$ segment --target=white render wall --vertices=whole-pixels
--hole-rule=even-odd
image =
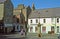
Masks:
[[[48,31],[51,31],[51,26],[46,26],[46,33],[48,33]],[[42,30],[43,25],[42,27],[41,25],[41,33],[44,33]]]
[[[28,32],[32,33],[37,33],[35,31],[35,27],[37,26],[33,25],[35,26],[29,26],[34,28],[33,29],[33,30],[34,31],[30,32],[30,27],[28,30]]]
[[[41,27],[41,31],[43,34],[42,29],[42,27],[45,26],[46,28],[46,33],[48,33],[48,31],[51,31],[51,26],[55,26],[55,33],[57,33],[57,26],[59,26],[59,32],[60,30],[60,17],[59,19],[59,23],[55,22],[57,21],[57,18],[52,18],[54,19],[50,18],[39,18],[41,19],[37,18],[31,18],[32,19],[28,19],[28,23],[29,27],[28,25],[29,28],[32,24],[36,24],[37,25],[39,22],[39,20],[41,25],[42,23]],[[35,33],[35,27],[37,27],[35,25],[31,27],[33,27],[33,33]],[[46,23],[43,22],[43,19],[47,20],[46,21]],[[38,23],[36,23],[36,19],[38,20]],[[32,20],[32,23],[29,22]]]
[[[56,23],[58,26],[60,23],[60,17],[59,19],[59,23],[56,22],[57,20],[57,18],[53,18],[53,20],[52,22],[52,18],[39,18],[41,19],[37,18],[31,18],[33,19],[28,19],[28,23],[29,25],[32,24],[38,24],[40,19],[40,24],[44,24],[45,24],[45,23],[43,23],[43,19],[47,19],[46,20],[46,25],[47,23],[50,24],[55,24]],[[36,23],[36,19],[38,19],[38,23]],[[29,22],[32,20],[32,23]]]
[[[39,18],[41,19],[37,18],[35,18],[33,19],[28,19],[28,23],[29,25],[32,24],[39,24],[37,23],[36,23],[36,19],[38,20],[38,23],[40,19],[40,23],[43,24],[43,19],[46,19],[46,23],[51,23],[51,18]],[[30,21],[31,20],[34,22],[30,23]]]

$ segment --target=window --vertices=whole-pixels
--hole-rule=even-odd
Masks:
[[[48,12],[48,10],[44,11],[47,12]]]
[[[59,26],[57,26],[57,33],[59,33]]]
[[[7,6],[5,7],[9,9],[9,6]]]
[[[30,32],[33,32],[33,27],[30,27]]]
[[[31,22],[32,24],[32,19]]]
[[[59,23],[59,18],[57,18],[57,23]]]
[[[20,12],[21,14],[21,9]]]
[[[59,28],[59,26],[56,27]]]
[[[38,23],[38,20],[36,18],[36,23]]]
[[[51,26],[51,31],[54,31],[54,26]]]
[[[46,22],[46,19],[43,19],[44,23]]]

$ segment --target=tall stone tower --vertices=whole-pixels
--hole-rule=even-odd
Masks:
[[[33,3],[32,5],[32,11],[36,10],[35,9],[35,7]]]
[[[13,30],[13,20],[12,20],[13,19],[13,5],[12,3],[11,0],[0,0],[0,21],[3,20],[3,22],[2,23],[0,22],[0,28],[1,29],[0,32],[7,33],[11,32]],[[3,24],[3,25],[2,25]],[[1,28],[2,28],[2,29]]]

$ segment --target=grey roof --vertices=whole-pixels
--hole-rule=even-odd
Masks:
[[[60,17],[60,8],[49,8],[47,9],[39,9],[32,12],[30,14],[28,18],[35,18],[42,17],[40,18],[45,17]]]
[[[7,0],[0,0],[0,3],[2,3],[6,1]]]

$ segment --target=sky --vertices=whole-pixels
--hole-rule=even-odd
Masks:
[[[14,6],[15,9],[19,4],[24,4],[24,6],[28,6],[32,7],[33,2],[34,4],[36,9],[40,9],[49,8],[53,8],[60,7],[60,0],[11,0]]]

